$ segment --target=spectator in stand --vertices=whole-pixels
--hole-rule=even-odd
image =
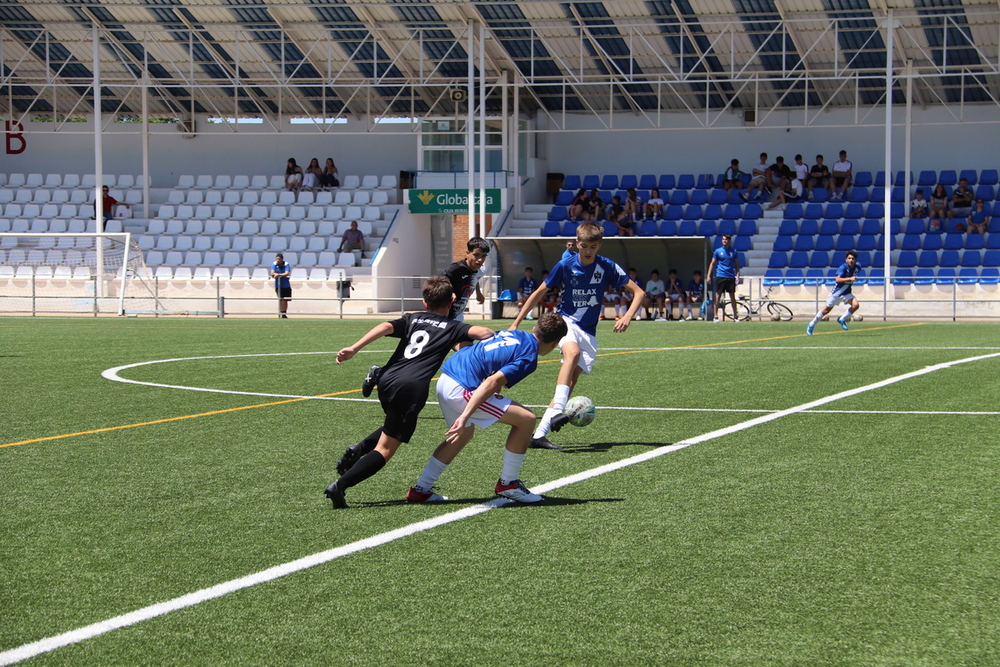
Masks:
[[[948,216],[948,196],[944,184],[938,184],[932,192],[930,200],[929,217],[934,221],[941,221]]]
[[[726,169],[723,175],[722,185],[725,191],[734,190],[743,190],[743,184],[739,177],[741,175],[748,175],[739,168],[739,160],[734,158],[731,161],[730,167]]]
[[[103,232],[106,228],[107,221],[115,217],[116,207],[120,205],[125,207],[130,210],[130,205],[119,201],[110,195],[109,191],[109,187],[105,185],[102,188],[102,208],[103,216],[101,222]]]
[[[589,213],[590,217],[587,221],[593,221],[603,219],[606,204],[600,196],[597,187],[591,190],[588,202],[587,212]]]
[[[768,210],[772,209],[780,205],[783,205],[790,201],[798,201],[802,199],[803,182],[799,178],[795,178],[789,181],[785,181],[785,185],[778,190],[778,194],[774,201],[768,206]]]
[[[758,193],[757,199],[763,199],[764,191],[768,186],[771,179],[767,162],[767,153],[760,153],[760,162],[752,169],[752,177],[746,189],[746,191],[740,194],[741,199],[746,202],[750,201],[752,190],[756,189]]]
[[[975,233],[986,234],[991,218],[985,207],[983,199],[977,199],[974,208],[967,219],[967,233],[971,234]]]
[[[303,175],[302,183],[302,187],[312,190],[318,189],[321,185],[321,180],[323,171],[319,164],[318,158],[313,157]]]
[[[325,189],[336,188],[340,186],[338,170],[332,158],[327,157],[320,179],[321,185]]]
[[[635,236],[634,226],[625,208],[621,203],[620,196],[614,195],[612,198],[612,202],[611,206],[608,210],[608,219],[612,221],[616,226],[618,231],[617,236]]]
[[[686,292],[687,298],[686,302],[688,313],[687,320],[702,319],[701,310],[702,305],[705,300],[705,284],[703,280],[703,273],[699,270],[695,270],[691,281],[689,281]],[[692,310],[696,306],[698,311],[696,316]]]
[[[538,288],[538,283],[533,277],[533,267],[525,267],[524,272],[524,277],[520,279],[517,288],[517,295],[518,299],[517,306],[519,311],[525,300]],[[541,306],[535,309],[536,316],[540,316],[542,311]],[[525,317],[529,320],[534,319],[534,315],[530,313]]]
[[[949,218],[954,217],[964,218],[971,215],[974,196],[973,192],[968,186],[968,182],[966,178],[961,178],[957,187],[952,194],[948,215]]]
[[[650,219],[654,220],[659,218],[662,208],[664,205],[664,200],[662,199],[658,188],[651,188],[650,197],[645,204],[645,216]]]
[[[911,202],[910,219],[921,219],[927,216],[928,202],[924,197],[924,193],[923,189],[917,189],[914,198]]]
[[[810,171],[808,165],[804,164],[801,154],[797,154],[794,158],[794,162],[791,167],[794,178],[800,180],[804,188],[809,176]]]
[[[643,306],[649,320],[666,321],[663,315],[665,300],[665,292],[666,288],[664,282],[660,277],[659,271],[655,269],[651,271],[651,276],[645,285]]]
[[[785,189],[787,185],[792,179],[792,170],[785,164],[782,156],[775,157],[775,163],[769,166],[770,178],[768,190],[772,191],[776,189],[780,192]]]
[[[847,154],[846,150],[841,150],[839,154],[839,161],[833,165],[832,181],[834,186],[834,192],[830,199],[843,199],[846,195],[846,191],[852,182],[852,171],[853,165],[847,158]]]
[[[351,221],[349,229],[344,232],[338,252],[350,252],[356,250],[362,251],[361,257],[364,258],[364,234],[359,230],[357,221]]]
[[[285,175],[285,188],[291,191],[297,191],[301,188],[303,179],[303,172],[302,168],[298,166],[294,158],[289,158],[287,163]]]
[[[600,322],[606,320],[605,311],[607,306],[612,305],[615,311],[616,322],[619,316],[619,299],[621,295],[621,290],[609,284],[605,293],[603,300],[603,307],[599,318]]]
[[[624,307],[626,314],[631,306],[633,299],[633,293],[629,290],[623,290],[622,301],[621,305]],[[637,270],[633,267],[628,270],[628,274],[631,281],[637,285],[639,289],[644,291],[644,283],[637,276]],[[634,319],[638,320],[642,319],[638,308]]]
[[[559,291],[558,286],[549,286],[549,288],[541,300],[541,305],[545,312],[554,312],[555,309],[559,302]],[[549,270],[543,270],[541,276],[542,281],[545,282],[549,274]]]
[[[639,199],[636,190],[633,188],[629,188],[626,195],[626,199],[624,203],[625,213],[631,222],[634,222],[643,218],[643,204]]]
[[[589,204],[589,198],[585,189],[580,188],[570,204],[568,211],[568,217],[572,222],[586,221],[590,221]]]
[[[665,292],[665,307],[666,311],[664,316],[666,320],[683,320],[683,310],[687,299],[682,280],[680,280],[676,269],[669,269],[668,276]],[[677,314],[676,319],[673,315],[673,308],[675,303],[677,307]]]
[[[820,154],[816,156],[816,164],[811,167],[809,174],[809,178],[806,184],[809,199],[813,198],[813,190],[816,186],[830,190],[830,182],[829,169],[824,163],[824,156]]]

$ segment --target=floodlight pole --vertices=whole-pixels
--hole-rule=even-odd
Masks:
[[[885,176],[884,199],[884,230],[883,234],[884,248],[885,286],[883,292],[883,318],[887,313],[888,292],[892,289],[891,251],[892,243],[891,205],[892,175],[892,110],[893,92],[892,88],[894,35],[893,24],[894,24],[893,11],[890,7],[885,24],[887,36],[886,88],[885,133]]]

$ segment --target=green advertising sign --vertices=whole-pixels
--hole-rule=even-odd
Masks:
[[[419,214],[462,214],[469,212],[468,189],[410,189],[409,194],[409,212]],[[500,201],[501,197],[501,189],[486,189],[485,213],[499,213],[501,209]],[[480,209],[480,192],[477,188],[474,192],[477,213]]]

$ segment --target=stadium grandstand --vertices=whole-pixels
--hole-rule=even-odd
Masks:
[[[636,222],[636,237],[611,239],[617,228],[606,220],[605,254],[643,274],[676,266],[683,275],[703,266],[723,234],[734,234],[749,292],[771,288],[809,313],[848,250],[858,250],[867,300],[882,302],[886,316],[937,313],[990,317],[1000,300],[1000,205],[997,170],[1000,81],[1000,11],[994,1],[780,2],[776,0],[603,2],[296,2],[65,3],[45,0],[0,5],[0,103],[5,139],[0,188],[0,311],[45,312],[45,298],[83,312],[122,312],[100,306],[103,273],[73,239],[99,231],[95,204],[104,184],[119,203],[104,231],[128,236],[142,261],[130,266],[163,311],[262,314],[274,312],[267,268],[278,251],[292,264],[300,314],[371,314],[419,305],[420,277],[440,272],[459,256],[470,235],[485,235],[495,244],[487,293],[493,303],[515,286],[525,266],[551,267],[576,229],[568,208],[579,188],[596,189],[605,202],[634,189],[642,201],[657,187],[665,203],[658,215]],[[812,163],[822,153],[831,167],[842,149],[852,164],[853,181],[842,198],[820,186],[810,198],[773,207],[723,188],[722,173],[735,157],[748,172],[761,152]],[[914,191],[943,185],[950,196],[963,178],[992,217],[985,234],[968,234],[959,215],[938,226],[909,216]],[[338,168],[339,187],[286,188],[284,173],[289,157],[302,166],[331,157]],[[341,237],[354,221],[365,236],[363,250],[341,252]]]

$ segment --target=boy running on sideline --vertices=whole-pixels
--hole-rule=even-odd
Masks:
[[[417,482],[407,493],[406,499],[411,502],[434,502],[448,499],[432,491],[434,484],[455,457],[473,437],[476,426],[484,429],[498,421],[511,427],[504,452],[502,470],[494,491],[498,495],[518,502],[531,503],[542,501],[542,496],[530,492],[519,479],[520,471],[530,440],[536,418],[531,410],[499,393],[505,387],[511,387],[536,369],[538,357],[552,351],[567,332],[566,321],[557,313],[545,313],[539,319],[532,332],[514,331],[499,331],[493,338],[462,349],[444,364],[437,386],[438,400],[448,426],[445,441],[436,449]]]
[[[848,307],[844,313],[837,321],[844,330],[848,330],[847,323],[855,312],[859,309],[860,305],[852,290],[853,284],[856,279],[860,267],[857,266],[857,251],[851,250],[846,253],[845,262],[839,267],[835,279],[836,283],[823,309],[821,309],[807,326],[807,335],[813,335],[815,325],[825,316],[831,312],[834,307],[842,303],[847,303]]]
[[[430,382],[450,350],[458,343],[489,338],[494,334],[490,329],[447,319],[454,298],[451,282],[445,276],[434,276],[425,281],[422,291],[426,312],[408,313],[398,319],[377,325],[354,344],[339,351],[337,358],[338,365],[350,359],[362,348],[381,337],[388,336],[401,339],[395,351],[382,370],[379,380],[379,398],[385,414],[384,425],[358,443],[348,448],[336,466],[340,477],[326,488],[325,493],[336,509],[347,508],[344,491],[377,473],[395,453],[401,443],[409,441],[415,431],[417,417],[427,401]]]
[[[597,354],[596,328],[603,305],[603,297],[608,285],[632,293],[631,303],[625,314],[613,324],[613,332],[624,332],[644,302],[644,291],[629,278],[621,267],[613,261],[597,254],[602,244],[603,228],[595,223],[583,223],[577,229],[576,254],[567,254],[553,267],[549,275],[525,303],[509,328],[514,331],[543,297],[551,285],[563,285],[563,297],[558,311],[566,320],[569,333],[558,343],[563,359],[559,373],[554,397],[539,423],[532,438],[531,447],[543,449],[562,449],[546,438],[550,431],[557,431],[567,422],[562,413],[565,405],[581,374],[590,374]]]

